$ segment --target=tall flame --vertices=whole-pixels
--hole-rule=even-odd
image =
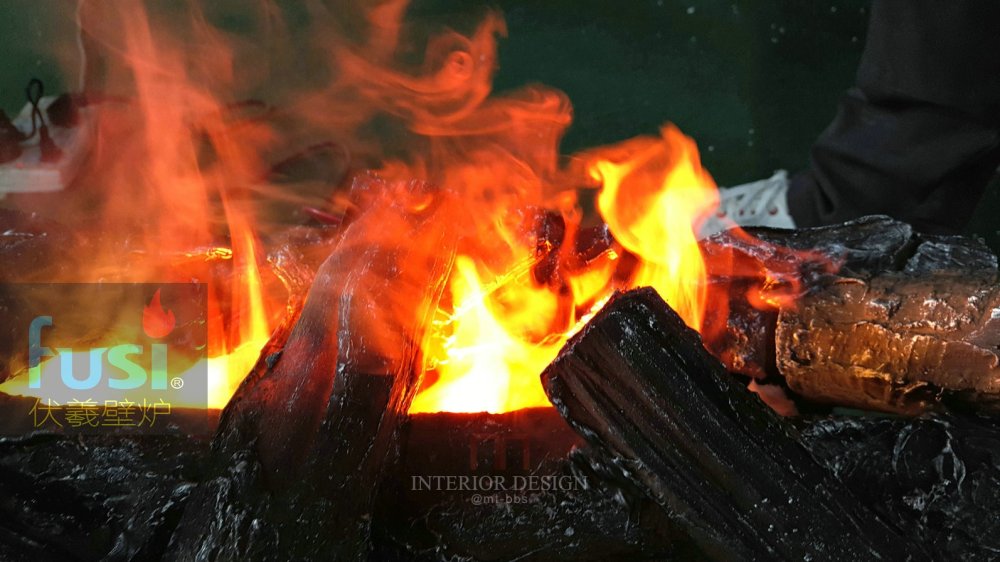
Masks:
[[[699,220],[718,203],[715,183],[701,166],[695,143],[668,124],[658,134],[579,154],[563,167],[558,144],[573,111],[565,94],[537,85],[491,97],[497,55],[496,38],[507,31],[502,18],[491,11],[471,34],[447,31],[425,39],[423,60],[413,60],[421,45],[408,42],[422,33],[407,33],[407,0],[337,4],[344,13],[331,13],[322,2],[306,3],[316,32],[310,39],[331,67],[309,73],[302,92],[283,92],[285,109],[274,120],[242,118],[233,109],[246,91],[263,84],[286,89],[302,83],[286,76],[302,55],[297,43],[282,44],[281,9],[269,0],[255,1],[261,40],[239,42],[212,27],[197,1],[188,3],[181,31],[153,25],[143,3],[82,2],[84,35],[99,48],[104,92],[117,95],[87,110],[98,131],[95,152],[77,188],[52,199],[19,201],[25,209],[96,218],[80,229],[95,243],[67,281],[207,282],[209,407],[224,407],[258,357],[284,303],[268,290],[269,272],[260,267],[269,248],[266,228],[280,222],[266,219],[281,205],[314,209],[314,216],[333,217],[342,210],[351,235],[343,267],[363,269],[366,249],[379,248],[382,257],[421,232],[417,220],[435,197],[420,190],[401,198],[391,191],[415,179],[460,203],[442,219],[457,239],[453,271],[443,298],[425,306],[386,306],[386,316],[439,307],[436,316],[421,334],[360,334],[362,340],[400,342],[419,337],[424,380],[410,411],[506,411],[549,404],[537,377],[571,335],[618,289],[652,285],[694,329],[704,330],[709,304],[705,263],[695,239]],[[268,157],[280,147],[301,146],[302,138],[319,138],[342,149],[346,162],[339,174],[311,196],[265,182]],[[350,169],[375,168],[383,180],[346,195]],[[597,218],[577,199],[580,189],[596,189]],[[387,206],[407,204],[384,215],[349,197],[356,195]],[[413,318],[376,319],[374,326],[411,326]],[[382,263],[379,279],[388,285],[398,270]],[[774,292],[761,295],[761,306],[773,306]],[[392,304],[421,296],[393,293]],[[357,224],[378,224],[371,232],[358,233]],[[378,331],[365,325],[328,328]],[[0,390],[15,392],[17,381],[7,381]],[[367,222],[350,213],[369,213]]]
[[[706,267],[697,243],[696,232],[700,219],[718,205],[718,193],[713,180],[702,168],[695,143],[671,124],[662,129],[660,139],[637,139],[627,144],[629,151],[624,161],[599,160],[592,165],[591,172],[603,184],[597,201],[601,214],[618,242],[640,259],[637,270],[630,282],[630,287],[651,286],[674,308],[690,327],[700,330],[705,313],[706,297]]]
[[[60,218],[81,217],[75,224],[87,249],[77,253],[86,256],[55,281],[89,282],[200,283],[208,284],[208,396],[189,396],[173,406],[223,408],[255,361],[273,326],[265,293],[259,266],[263,256],[257,241],[257,220],[247,203],[247,187],[261,176],[260,155],[270,136],[263,125],[234,118],[229,98],[234,88],[233,53],[192,2],[183,39],[167,26],[156,26],[143,4],[82,2],[81,25],[94,50],[89,54],[100,101],[80,110],[94,137],[83,139],[92,150],[72,188],[48,198],[15,200],[20,207]],[[143,325],[153,338],[168,331],[157,294],[144,316]],[[38,395],[25,384],[26,373],[0,384],[0,391],[27,396]],[[105,335],[101,344],[129,343],[130,327],[122,326]],[[144,397],[134,392],[127,397],[133,400]],[[107,397],[95,393],[88,397],[99,400]],[[205,350],[192,350],[193,357]]]

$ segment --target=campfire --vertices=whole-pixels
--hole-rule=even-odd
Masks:
[[[79,120],[94,144],[64,191],[11,194],[0,213],[0,253],[7,262],[1,303],[14,326],[2,352],[3,489],[10,493],[0,555],[73,555],[81,559],[354,560],[866,559],[919,560],[990,553],[1000,502],[999,430],[989,418],[1000,395],[1000,296],[996,256],[975,239],[925,235],[884,216],[807,230],[731,229],[703,239],[700,226],[718,205],[718,191],[691,138],[669,123],[654,134],[564,156],[559,145],[573,114],[565,94],[542,86],[491,93],[503,18],[491,12],[471,32],[443,31],[428,39],[418,62],[404,62],[406,1],[392,0],[362,16],[362,32],[339,32],[337,14],[314,13],[330,62],[328,84],[270,105],[235,97],[251,85],[239,71],[262,47],[234,43],[193,7],[182,36],[135,5],[91,4],[79,19],[103,88],[79,99]],[[99,427],[111,404],[146,404],[139,424]]]

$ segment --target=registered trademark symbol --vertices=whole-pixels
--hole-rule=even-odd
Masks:
[[[179,377],[176,377],[170,380],[170,386],[174,389],[179,389],[183,387],[184,383],[183,379]]]

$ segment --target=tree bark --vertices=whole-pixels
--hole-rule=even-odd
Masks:
[[[993,411],[1000,405],[1000,292],[996,258],[980,241],[962,237],[927,236],[916,233],[907,225],[882,217],[869,217],[841,225],[796,231],[754,230],[754,239],[725,233],[703,242],[713,285],[726,288],[730,306],[718,317],[709,316],[707,324],[716,326],[718,337],[710,338],[707,346],[732,371],[756,377],[780,374],[792,390],[815,401],[914,415],[956,401]],[[774,307],[752,306],[745,296],[760,288],[763,277],[800,280],[797,292]]]

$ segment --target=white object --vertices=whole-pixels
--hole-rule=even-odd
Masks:
[[[72,179],[88,152],[93,124],[87,119],[86,110],[81,110],[80,125],[72,127],[56,127],[49,122],[47,110],[57,96],[47,96],[39,100],[38,107],[54,144],[62,151],[61,157],[56,162],[43,162],[40,144],[41,133],[38,126],[33,135],[21,143],[22,153],[16,160],[0,164],[0,198],[9,193],[42,193],[62,190]],[[26,135],[32,132],[32,104],[28,103],[11,122],[19,130]]]
[[[791,229],[796,227],[788,209],[787,196],[789,183],[786,170],[778,170],[771,178],[719,190],[719,204],[713,213],[707,215],[699,230],[699,240],[735,226],[746,227],[752,226]]]

